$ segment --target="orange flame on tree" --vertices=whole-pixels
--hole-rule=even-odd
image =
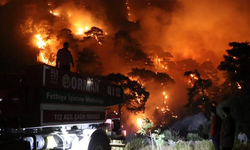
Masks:
[[[142,124],[142,119],[138,118],[140,119],[137,119],[137,124],[140,128]]]
[[[42,35],[38,34],[36,35],[35,36],[37,40],[38,40],[36,44],[37,44],[38,48],[43,49],[45,48],[46,44],[41,37],[41,36]]]
[[[52,43],[51,42],[50,40],[45,41],[42,37],[46,37],[41,35],[42,34],[38,34],[36,35],[35,36],[36,40],[36,44],[37,46],[40,50],[38,57],[37,55],[37,60],[40,62],[42,62],[46,64],[53,65],[55,65],[55,62],[50,62],[48,57],[47,54],[48,56],[46,49],[45,51],[46,46],[47,46]]]

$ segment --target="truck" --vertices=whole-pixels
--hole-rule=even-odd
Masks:
[[[126,132],[121,127],[120,119],[116,117],[108,117],[107,112],[107,107],[123,103],[124,101],[124,91],[121,86],[113,85],[108,81],[86,77],[79,73],[72,72],[44,64],[39,64],[26,67],[24,73],[20,76],[13,75],[3,76],[3,82],[0,83],[0,150],[47,150],[51,149],[56,150],[110,150],[112,146],[123,147],[125,144],[115,144],[111,141],[118,139],[124,139]]]

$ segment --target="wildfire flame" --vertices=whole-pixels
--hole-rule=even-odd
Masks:
[[[236,82],[239,90],[242,88],[240,84],[237,82]]]
[[[82,28],[78,28],[78,34],[77,32],[78,35],[83,34],[83,29]]]
[[[44,57],[44,53],[42,52],[41,51],[39,56],[41,56],[37,58],[41,58],[42,62],[45,62],[43,63],[48,64],[49,61],[47,61],[49,60]]]
[[[40,62],[42,62],[46,64],[53,65],[54,67],[55,63],[56,62],[51,61],[53,62],[49,61],[49,57],[48,57],[50,53],[48,53],[48,51],[46,49],[47,46],[52,44],[53,43],[49,40],[45,40],[42,38],[47,36],[45,35],[38,34],[36,35],[35,36],[35,41],[37,42],[35,42],[37,46],[40,50],[39,55],[38,53],[37,60]]]
[[[51,10],[50,9],[50,13],[56,16],[59,16],[59,13],[54,12]]]
[[[84,31],[88,31],[89,29],[89,27],[84,27],[86,28],[78,28],[78,32],[77,35],[85,34],[84,33]]]
[[[138,118],[140,119],[137,119],[137,124],[140,128],[142,125],[142,119]]]
[[[36,37],[37,41],[38,40],[36,44],[37,44],[38,48],[44,49],[46,45],[46,44],[41,37],[41,35],[39,34],[34,36]]]

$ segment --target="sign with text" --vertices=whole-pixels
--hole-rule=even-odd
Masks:
[[[40,65],[29,67],[26,72],[26,82],[30,85],[42,86],[55,89],[62,90],[66,90],[70,92],[76,92],[94,95],[97,95],[111,98],[122,99],[124,98],[124,91],[122,87],[120,86],[113,85],[109,82],[93,78],[90,78],[86,77],[79,73],[76,73],[46,65],[42,64],[44,65]]]
[[[71,104],[89,105],[100,106],[110,106],[120,104],[125,102],[121,99],[108,98],[106,97],[93,95],[78,93],[63,91],[42,88],[41,91],[41,101],[44,102],[52,103]]]
[[[54,87],[58,89],[63,89],[72,91],[98,95],[115,98],[118,98],[123,99],[123,90],[121,87],[112,85],[110,83],[96,79],[90,78],[85,77],[78,73],[68,72],[68,71],[52,67],[46,67],[45,65],[44,74],[44,82],[44,86],[49,87]]]
[[[51,110],[43,110],[43,114],[42,123],[72,123],[70,122],[78,123],[88,121],[92,121],[105,120],[105,112],[103,111],[104,112],[84,111],[69,111]]]

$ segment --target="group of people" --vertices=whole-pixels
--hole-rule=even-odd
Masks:
[[[220,150],[220,145],[222,149],[223,150],[230,150],[233,148],[235,137],[235,128],[236,130],[235,122],[231,115],[230,114],[230,108],[228,107],[223,107],[222,109],[222,113],[225,118],[222,120],[217,114],[216,109],[212,109],[211,111],[212,119],[212,124],[210,132],[214,146],[216,150]],[[245,133],[244,134],[240,128],[240,134],[239,132],[238,138],[240,141],[247,142],[247,137]]]

